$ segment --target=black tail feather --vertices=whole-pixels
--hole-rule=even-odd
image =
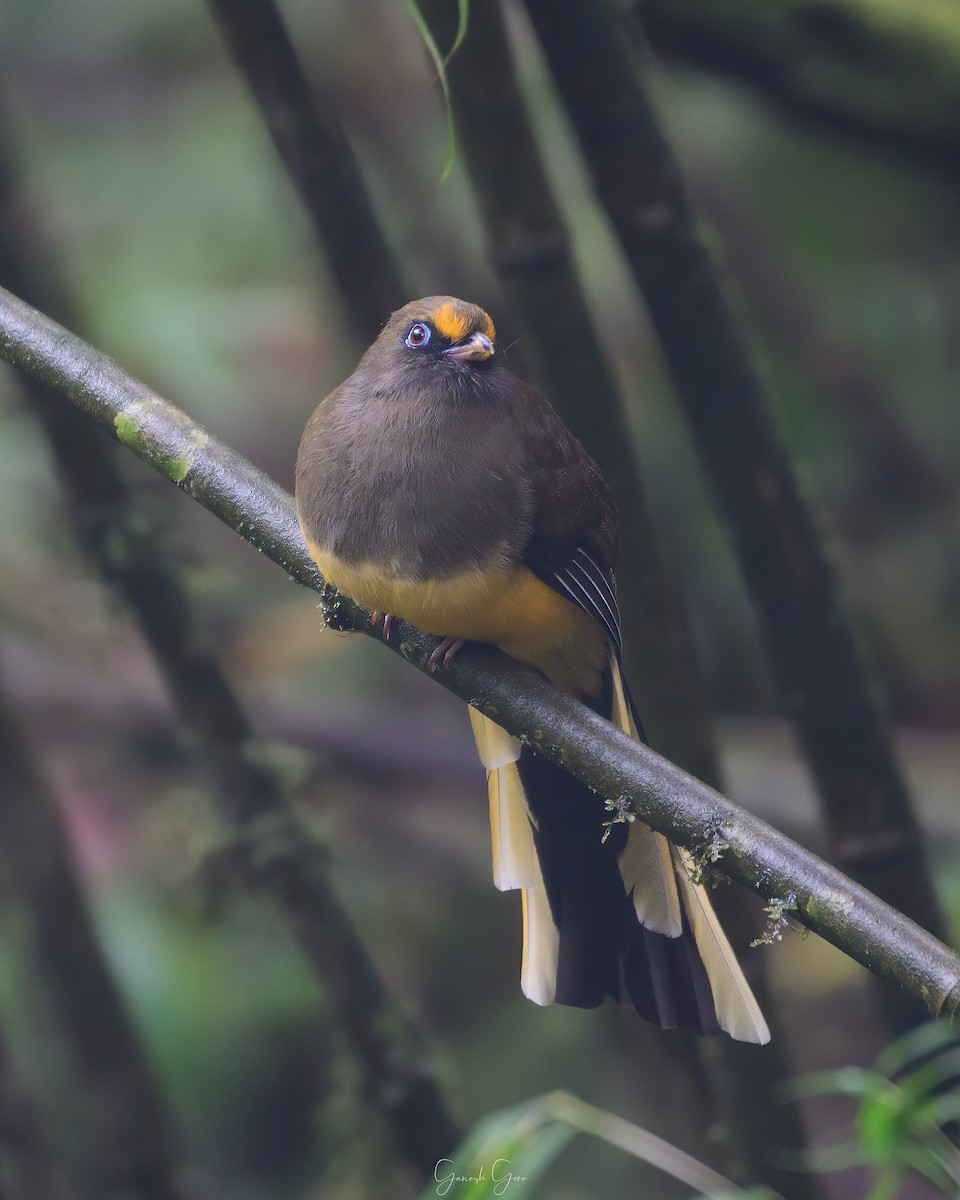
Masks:
[[[606,996],[630,1002],[644,1018],[663,1028],[686,1027],[707,1035],[719,1032],[710,986],[686,918],[681,937],[671,938],[644,928],[637,919],[631,897],[626,894],[616,857],[625,839],[625,827],[611,826],[605,843],[603,821],[609,818],[602,799],[554,764],[524,746],[518,764],[534,825],[534,840],[554,921],[559,932],[556,1002],[586,1009],[600,1004]]]

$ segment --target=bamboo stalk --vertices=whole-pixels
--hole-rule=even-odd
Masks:
[[[9,1181],[11,1197],[15,1200],[76,1200],[76,1194],[58,1161],[40,1113],[32,1095],[27,1092],[18,1079],[9,1041],[5,1031],[0,1027],[0,1151],[0,1160],[5,1166],[4,1179]]]
[[[923,5],[885,6],[872,17],[870,5],[843,0],[739,0],[734,4],[719,4],[712,0],[644,0],[634,6],[652,43],[659,52],[747,83],[790,115],[831,134],[858,139],[862,147],[894,155],[924,170],[932,169],[954,180],[960,168],[960,26],[952,6]]]
[[[84,1111],[77,1118],[89,1128],[97,1195],[134,1197],[138,1200],[183,1200],[185,1193],[180,1189],[170,1119],[122,997],[105,958],[85,902],[57,807],[21,736],[4,698],[0,695],[0,849],[5,873],[29,921],[31,944],[77,1066],[82,1086],[75,1098]]]
[[[390,312],[408,300],[396,262],[379,226],[352,148],[330,103],[314,96],[279,12],[272,0],[208,0],[209,7],[238,69],[245,78],[284,165],[308,213],[342,297],[352,331],[362,344],[376,336]]]
[[[715,171],[700,163],[690,179],[695,201],[721,235],[726,258],[754,312],[810,382],[810,402],[840,409],[856,436],[867,489],[871,484],[878,504],[861,518],[871,529],[878,519],[909,516],[932,523],[950,516],[958,507],[960,484],[936,453],[931,453],[902,414],[906,403],[870,358],[869,349],[852,334],[834,329],[817,299],[784,258],[747,197],[738,193]]]

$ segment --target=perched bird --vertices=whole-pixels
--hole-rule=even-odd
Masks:
[[[441,295],[414,301],[392,315],[351,376],[319,405],[306,426],[297,458],[296,495],[300,524],[310,552],[326,581],[384,617],[385,636],[395,616],[444,639],[434,663],[443,663],[466,640],[492,643],[540,672],[636,737],[643,736],[620,672],[621,632],[614,577],[617,540],[617,512],[601,471],[542,396],[507,371],[495,351],[495,325],[480,307]],[[478,749],[488,771],[495,884],[501,889],[522,889],[524,930],[521,985],[535,1002],[594,1007],[607,996],[632,1004],[642,1016],[666,1029],[680,1026],[755,1042],[768,1041],[768,1029],[702,887],[691,883],[679,849],[638,821],[613,823],[601,797],[470,708]]]

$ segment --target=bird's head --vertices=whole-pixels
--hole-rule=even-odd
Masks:
[[[443,369],[460,372],[480,368],[489,363],[495,353],[495,328],[488,314],[480,307],[449,296],[433,296],[411,302],[393,314],[369,351],[382,361],[384,355],[395,365],[411,371]]]

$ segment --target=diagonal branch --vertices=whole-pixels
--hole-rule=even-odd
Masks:
[[[558,692],[535,672],[490,647],[476,646],[466,649],[437,680],[605,796],[632,804],[647,823],[681,845],[720,851],[718,869],[765,897],[787,900],[798,919],[883,979],[891,980],[923,1001],[934,1015],[951,1016],[960,1010],[960,957],[905,916],[767,824],[617,730],[579,702]],[[0,289],[0,357],[60,391],[106,429],[301,582],[320,589],[324,585],[302,543],[291,497],[255,467],[100,353],[12,295]],[[424,672],[437,640],[400,623],[390,648]],[[369,613],[344,596],[327,594],[327,620],[341,628],[371,633]]]

